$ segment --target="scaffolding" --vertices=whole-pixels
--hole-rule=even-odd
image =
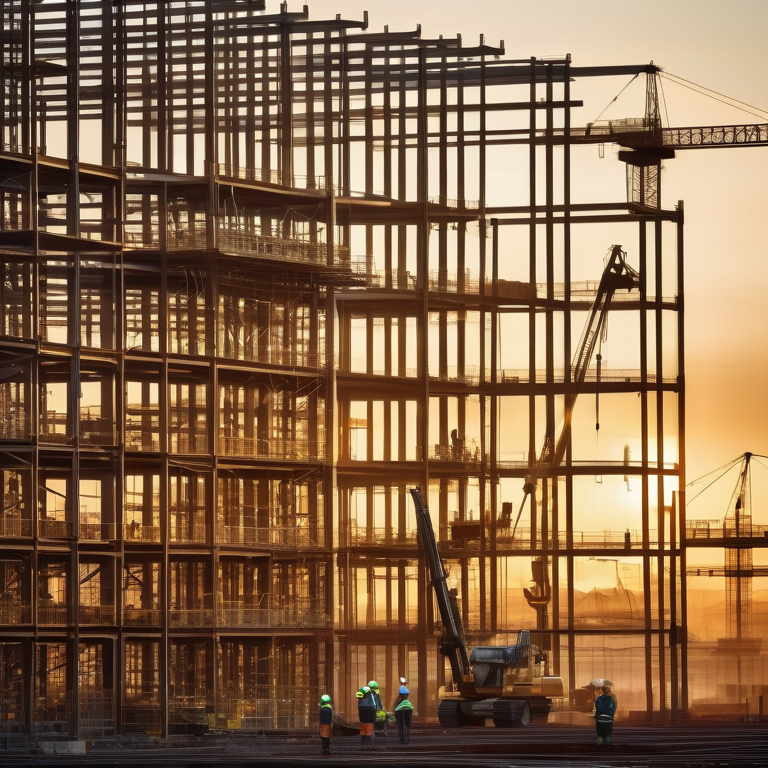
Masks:
[[[0,605],[0,647],[14,650],[2,672],[32,681],[3,708],[1,727],[76,737],[306,727],[321,692],[332,692],[338,711],[353,716],[357,686],[375,677],[389,696],[405,673],[421,716],[435,717],[439,689],[452,685],[435,636],[440,629],[417,543],[408,487],[423,487],[458,594],[469,642],[498,642],[529,628],[571,690],[609,674],[632,710],[685,709],[681,511],[674,497],[684,485],[684,394],[682,380],[682,209],[661,207],[657,159],[631,157],[629,199],[595,202],[579,187],[575,169],[588,147],[571,140],[580,79],[645,71],[643,67],[583,68],[565,59],[508,59],[502,46],[368,28],[368,20],[319,19],[259,0],[190,0],[184,3],[2,0],[0,302],[0,454],[3,488],[1,573],[14,605]],[[623,242],[642,279],[611,307],[617,338],[576,382],[572,360],[611,243]],[[563,459],[542,471],[527,517],[513,527],[510,514],[567,408],[574,410]],[[598,397],[603,414],[600,444],[593,438],[591,407]],[[541,597],[550,584],[551,601],[537,609],[524,599],[524,587]],[[619,560],[620,591],[609,566],[595,564],[608,551]],[[593,577],[602,585],[593,594],[581,583]],[[604,509],[602,525],[586,510]]]

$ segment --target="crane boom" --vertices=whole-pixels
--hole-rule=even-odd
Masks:
[[[533,468],[531,477],[524,487],[525,494],[518,515],[518,520],[527,499],[534,489],[536,476],[543,467],[556,467],[561,464],[568,442],[574,409],[580,388],[584,381],[595,350],[596,343],[604,329],[607,316],[613,296],[617,290],[624,289],[630,291],[639,286],[639,273],[626,262],[626,254],[620,245],[613,245],[599,284],[580,342],[573,359],[571,377],[574,388],[572,393],[566,399],[562,426],[556,444],[549,435],[545,440],[538,460]]]
[[[639,286],[639,274],[626,261],[626,254],[619,245],[613,245],[611,253],[598,286],[596,297],[594,301],[578,347],[572,363],[571,375],[575,390],[571,396],[567,398],[563,425],[551,458],[551,465],[559,466],[562,461],[568,441],[574,406],[581,386],[585,379],[597,342],[604,330],[608,311],[615,292],[622,289],[630,291]]]

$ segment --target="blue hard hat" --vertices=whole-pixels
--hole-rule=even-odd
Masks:
[[[399,694],[404,695],[408,695],[409,691],[408,689],[405,685],[401,685],[399,689]]]

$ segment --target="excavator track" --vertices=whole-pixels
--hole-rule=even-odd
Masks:
[[[466,724],[462,710],[460,701],[450,700],[444,700],[440,702],[438,709],[438,719],[441,726],[447,729],[452,729],[462,727]]]
[[[500,728],[505,728],[530,725],[531,719],[531,708],[529,702],[525,700],[497,699],[493,701],[493,722],[495,727]]]

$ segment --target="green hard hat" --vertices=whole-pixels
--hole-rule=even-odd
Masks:
[[[378,690],[379,687],[377,682],[372,680],[368,684],[368,686],[372,689]]]
[[[324,703],[328,703],[331,702],[331,698],[329,694],[325,694],[320,697],[320,701]]]

